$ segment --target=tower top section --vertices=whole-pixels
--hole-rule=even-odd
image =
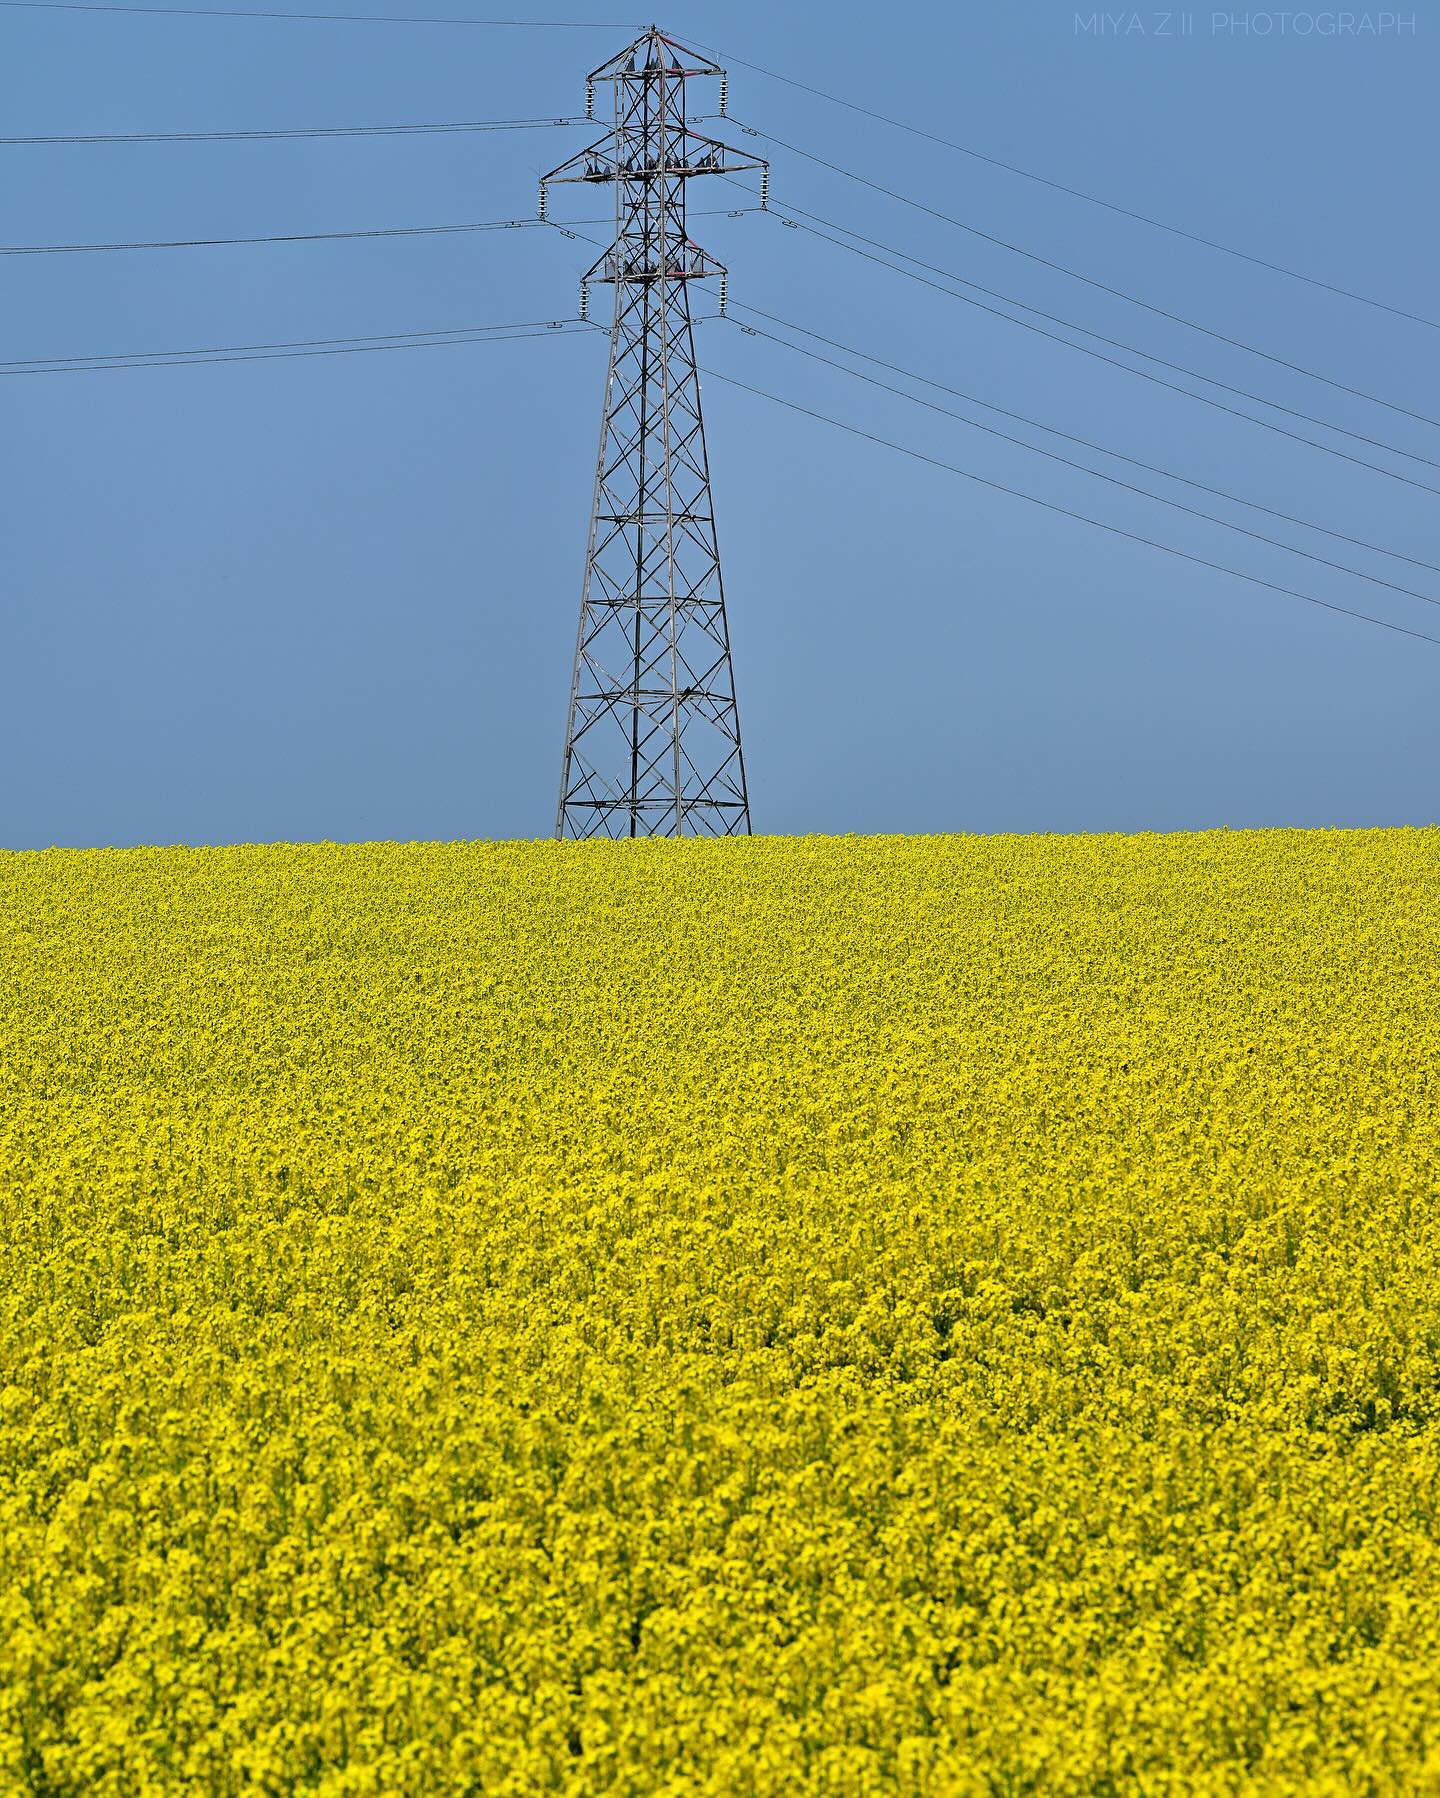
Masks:
[[[667,76],[685,78],[722,76],[725,71],[711,60],[690,49],[652,24],[648,30],[623,50],[590,73],[586,80],[593,83],[654,78],[663,71]]]
[[[687,84],[694,79],[719,78],[721,115],[728,81],[725,70],[654,26],[587,76],[587,116],[593,117],[596,84],[609,82],[613,96],[613,124],[607,134],[541,177],[539,217],[548,218],[548,187],[563,183],[612,184],[615,198],[615,241],[582,277],[581,317],[587,317],[591,282],[686,281],[721,276],[720,311],[725,306],[724,266],[688,236],[685,187],[695,177],[759,173],[761,208],[768,201],[768,166],[765,160],[697,130],[687,120]]]

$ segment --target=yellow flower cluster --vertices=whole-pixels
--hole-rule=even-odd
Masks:
[[[0,860],[0,1792],[126,1798],[157,1794],[1167,1794],[1440,1793],[1440,830],[1119,838],[885,839],[55,851]]]

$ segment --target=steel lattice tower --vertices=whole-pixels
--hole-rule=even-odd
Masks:
[[[548,183],[611,184],[614,193],[615,241],[583,277],[581,316],[587,316],[590,283],[610,283],[616,296],[556,830],[558,837],[749,834],[750,819],[690,308],[691,283],[719,277],[719,310],[724,311],[726,270],[688,237],[686,223],[687,183],[700,176],[766,168],[761,159],[739,153],[686,125],[686,83],[717,77],[724,111],[725,72],[653,28],[588,77],[587,97],[608,83],[614,94],[614,130],[541,181],[541,217]]]

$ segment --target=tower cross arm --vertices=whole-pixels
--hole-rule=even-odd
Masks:
[[[541,177],[541,187],[559,183],[610,181],[623,171],[616,156],[614,136],[610,134],[577,153]]]
[[[697,160],[692,158],[689,172],[696,174],[733,174],[752,171],[768,171],[769,163],[767,159],[739,149],[688,127],[684,135],[691,145],[704,147],[704,154]]]
[[[565,183],[601,183],[640,178],[660,170],[651,170],[636,159],[637,144],[630,141],[632,133],[622,129],[618,150],[615,133],[603,137],[541,177],[541,187]],[[687,127],[674,133],[683,159],[667,163],[663,172],[674,178],[768,170],[768,161],[724,143],[720,140]]]
[[[682,281],[728,275],[727,268],[702,247],[687,236],[677,240],[664,260],[618,243],[604,251],[581,278],[583,283],[624,283],[639,284],[661,280]]]

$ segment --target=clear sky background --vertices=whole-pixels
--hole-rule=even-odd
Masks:
[[[546,836],[552,827],[606,350],[600,336],[106,373],[0,374],[0,844],[10,845]],[[755,829],[766,832],[1037,831],[1423,823],[1440,818],[1440,649],[1236,581],[962,480],[710,380],[705,399]],[[1412,29],[1368,38],[1216,30],[1206,8],[1182,37],[1153,9],[1122,37],[1079,31],[1071,4],[711,6],[678,3],[660,24],[1124,205],[1417,312],[1440,318],[1434,221],[1440,13],[1417,5]],[[621,46],[628,32],[264,21],[0,9],[0,133],[6,135],[410,123],[579,113],[585,70]],[[1440,498],[1200,406],[763,218],[696,218],[692,233],[731,265],[731,296],[1035,418],[1273,507],[1440,566]],[[0,361],[432,330],[571,315],[589,248],[540,230],[504,233],[0,259]],[[582,146],[583,129],[508,134],[182,145],[0,146],[0,241],[17,245],[338,230],[529,216],[538,172]],[[1183,242],[733,66],[730,112],[1018,244],[1354,387],[1440,419],[1440,333]],[[1424,458],[1428,464],[1267,415],[1440,489],[1440,430],[1205,339],[775,149],[773,193],[1035,306]],[[1440,609],[1154,505],[713,322],[698,330],[703,363],[988,477],[1264,578],[1440,637]],[[1325,539],[990,418],[992,422],[1183,500],[1440,598],[1440,574]],[[600,213],[584,193],[553,211]],[[728,203],[699,183],[692,205]]]

